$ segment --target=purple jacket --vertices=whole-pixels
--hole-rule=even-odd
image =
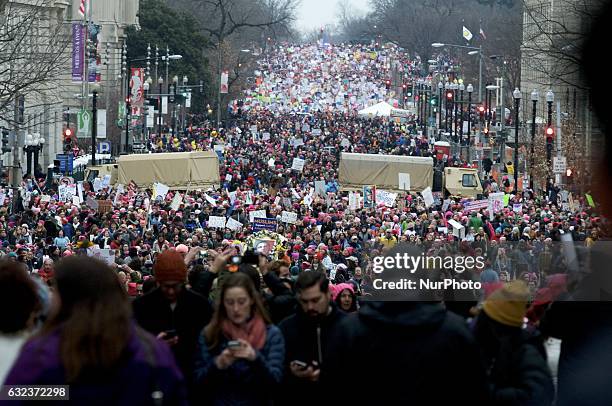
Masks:
[[[151,393],[158,388],[164,393],[164,405],[187,405],[187,394],[183,377],[168,346],[144,331],[137,335],[133,326],[125,357],[118,370],[87,374],[87,378],[81,383],[70,385],[69,393],[71,403],[78,405],[152,405]],[[65,371],[60,358],[60,328],[48,336],[35,338],[26,343],[7,377],[5,385],[34,385],[38,384],[57,385],[65,385]],[[11,401],[9,405],[16,405],[20,402]],[[143,341],[143,336],[147,338],[148,345]]]

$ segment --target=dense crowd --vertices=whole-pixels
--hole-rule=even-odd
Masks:
[[[399,193],[392,205],[366,206],[353,202],[338,180],[339,157],[342,151],[376,154],[434,156],[435,136],[423,136],[413,119],[360,118],[353,113],[361,107],[389,97],[382,82],[389,64],[400,59],[410,75],[418,74],[420,61],[411,62],[395,47],[376,49],[363,46],[283,46],[262,60],[256,86],[247,92],[240,118],[224,129],[207,122],[187,129],[178,137],[152,135],[148,148],[151,153],[215,149],[220,157],[221,185],[205,190],[172,191],[162,196],[133,184],[117,186],[84,181],[77,203],[60,192],[61,182],[43,190],[30,180],[14,197],[7,191],[0,209],[1,278],[0,381],[9,384],[70,383],[73,398],[84,403],[146,404],[161,393],[165,404],[310,404],[323,401],[375,402],[376,394],[370,388],[411,388],[410,392],[393,394],[396,401],[423,403],[436,393],[436,403],[462,401],[479,404],[551,404],[555,394],[543,336],[571,337],[572,332],[559,333],[563,320],[550,304],[567,294],[578,281],[560,242],[569,236],[576,245],[590,250],[605,232],[605,223],[583,195],[573,197],[555,188],[540,194],[528,190],[514,194],[500,172],[485,178],[483,199],[493,192],[508,192],[502,207],[470,209],[471,200],[439,193],[432,205],[419,193]],[[484,257],[484,263],[472,272],[444,274],[440,276],[481,282],[483,287],[460,292],[440,291],[436,302],[367,302],[375,294],[373,258],[401,251],[408,246],[430,255]],[[277,221],[273,229],[255,232],[253,215]],[[560,372],[558,392],[570,400],[571,380]],[[381,373],[393,360],[392,351],[400,365],[413,365],[398,374]],[[435,165],[463,165],[456,156],[435,159]],[[448,371],[447,390],[439,393],[439,368]],[[234,220],[224,228],[213,227],[211,217]],[[359,372],[368,377],[369,388],[355,387]],[[302,172],[291,168],[295,158],[306,160]],[[296,213],[286,222],[283,212]],[[336,394],[322,395],[327,386]]]

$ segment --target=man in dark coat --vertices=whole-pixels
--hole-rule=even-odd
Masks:
[[[444,405],[459,404],[482,405],[488,404],[488,389],[485,371],[476,343],[462,318],[447,310],[438,302],[433,301],[435,297],[431,291],[406,290],[394,289],[383,292],[381,282],[400,282],[409,278],[413,281],[422,278],[427,280],[430,270],[417,270],[413,273],[392,266],[376,273],[372,295],[373,301],[365,302],[357,313],[349,315],[340,323],[330,344],[328,366],[322,372],[322,385],[338,398],[331,399],[330,404],[370,405],[375,404],[435,404]],[[422,252],[406,244],[399,244],[386,254],[394,259],[398,255],[421,256]],[[355,373],[367,372],[368,388],[355,388]]]
[[[329,281],[324,273],[315,271],[302,272],[296,281],[295,288],[300,306],[297,313],[283,320],[279,326],[284,336],[286,353],[285,358],[286,365],[285,380],[282,386],[283,393],[277,404],[310,405],[318,403],[325,399],[318,381],[322,369],[328,368],[330,337],[335,334],[337,329],[345,315],[331,304],[331,294],[329,290]]]
[[[187,275],[187,269],[180,253],[169,249],[158,256],[153,268],[157,286],[153,291],[137,299],[133,303],[134,315],[140,326],[168,343],[172,349],[178,364],[185,377],[187,382],[191,381],[191,375],[193,371],[196,346],[199,335],[212,316],[212,309],[207,299],[184,286]]]

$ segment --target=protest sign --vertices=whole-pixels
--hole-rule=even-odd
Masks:
[[[522,204],[513,204],[513,212],[520,213],[522,210]]]
[[[253,224],[253,231],[255,232],[263,230],[276,231],[277,226],[277,222],[276,218],[255,218]]]
[[[488,207],[489,201],[484,199],[482,200],[471,201],[464,203],[464,211],[472,211],[476,210],[485,209]]]
[[[180,205],[182,202],[182,197],[179,192],[176,192],[170,205],[171,209],[175,211],[179,209]]]
[[[72,202],[72,197],[76,195],[77,195],[76,184],[61,184],[58,188],[59,200],[63,202]]]
[[[208,226],[210,228],[225,228],[226,224],[226,218],[222,216],[211,216],[209,217]]]
[[[233,231],[239,230],[244,225],[238,221],[237,221],[230,217],[230,218],[227,219],[226,227]]]
[[[434,201],[434,198],[430,187],[428,187],[421,192],[426,206],[428,208],[433,205]]]
[[[357,210],[359,202],[358,201],[358,195],[356,192],[352,192],[350,193],[349,194],[349,209],[352,210]]]
[[[213,206],[216,206],[216,200],[212,198],[212,197],[205,193],[204,196],[206,201]]]
[[[108,265],[113,265],[115,262],[115,250],[111,249],[90,248],[92,249],[87,250],[87,255],[94,258],[98,259],[104,262]]]
[[[255,211],[251,211],[249,214],[249,220],[252,224],[254,222],[255,218],[266,218],[266,210],[257,210]]]
[[[388,192],[383,190],[377,189],[376,192],[376,200],[377,204],[383,204],[387,207],[393,207],[395,203],[395,201],[397,197],[397,193]]]
[[[291,224],[295,224],[297,221],[297,213],[285,211],[282,211],[282,216],[281,221],[287,223]]]
[[[165,199],[166,195],[169,191],[169,187],[161,183],[155,183],[153,186],[153,198],[154,200],[161,199],[161,200]]]
[[[294,158],[293,161],[291,169],[296,171],[298,172],[302,172],[304,167],[305,161],[304,159],[296,158]]]
[[[319,194],[321,196],[325,196],[326,192],[325,181],[315,181],[315,193]]]
[[[499,192],[495,193],[490,193],[488,197],[488,207],[489,215],[491,216],[496,213],[497,213],[503,210],[504,204],[503,199],[504,201],[504,193],[502,192]]]

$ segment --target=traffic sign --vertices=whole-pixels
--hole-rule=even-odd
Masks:
[[[553,160],[553,173],[558,173],[560,174],[565,173],[567,166],[567,162],[566,157],[554,157]]]
[[[111,150],[111,142],[109,141],[101,141],[103,142],[98,142],[97,147],[97,152],[101,154],[110,154]]]
[[[59,160],[59,169],[60,173],[65,174],[69,174],[73,172],[73,164],[74,156],[71,154],[57,154],[55,159]]]

